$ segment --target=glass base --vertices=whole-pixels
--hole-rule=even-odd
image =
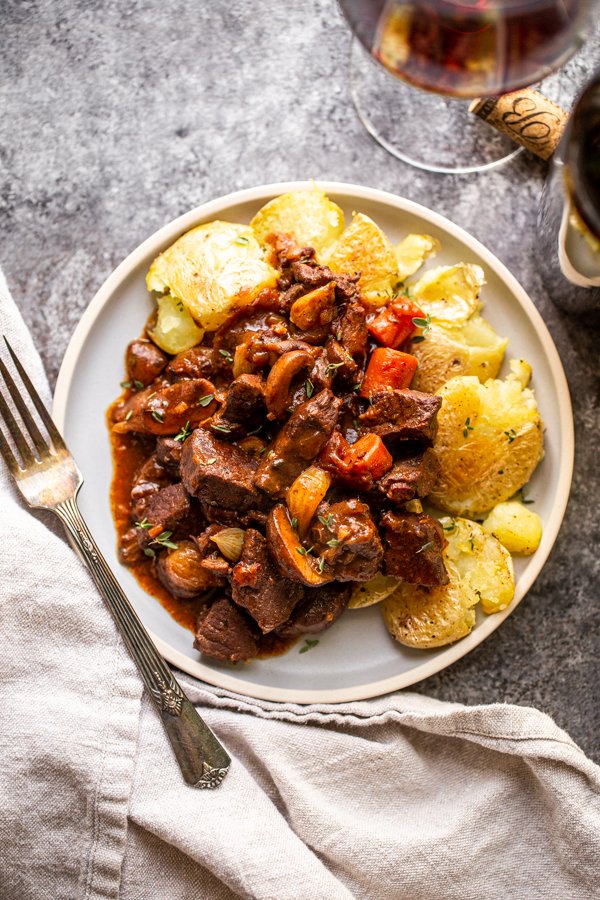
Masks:
[[[358,115],[363,125],[376,141],[395,157],[413,166],[431,172],[460,174],[488,170],[512,159],[523,150],[483,121],[468,111],[468,101],[447,98],[418,89],[399,80],[373,59],[358,40],[353,39],[350,53],[350,86],[352,99]]]

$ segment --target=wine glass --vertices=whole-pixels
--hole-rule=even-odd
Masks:
[[[467,99],[503,94],[537,82],[562,65],[580,47],[593,0],[340,0],[340,6],[356,38],[352,43],[350,72],[352,98],[361,122],[374,138],[397,158],[428,171],[462,173],[488,169],[511,158],[520,151],[506,136],[499,134],[468,111]]]

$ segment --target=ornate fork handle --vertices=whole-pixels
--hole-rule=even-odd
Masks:
[[[87,566],[110,610],[146,685],[159,711],[185,781],[199,788],[215,788],[227,774],[231,759],[209,727],[205,724],[160,655],[96,544],[77,506],[75,496],[53,507],[69,534],[79,554]]]

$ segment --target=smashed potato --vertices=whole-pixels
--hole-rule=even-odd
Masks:
[[[473,315],[462,325],[445,327],[439,324],[431,323],[424,342],[412,344],[411,353],[418,358],[419,364],[412,383],[414,389],[431,393],[436,392],[450,378],[462,375],[473,375],[483,382],[489,378],[495,378],[501,368],[508,340],[500,337],[488,322],[479,315]]]
[[[410,234],[394,247],[396,261],[398,281],[404,281],[418,270],[430,256],[436,255],[441,246],[439,241],[429,234]]]
[[[233,308],[250,302],[261,289],[275,285],[279,273],[264,260],[264,252],[250,227],[219,220],[193,228],[183,235],[153,261],[146,278],[148,290],[160,293],[167,292],[182,303],[202,329],[213,332],[223,323]]]
[[[276,197],[263,206],[251,220],[250,225],[262,245],[270,233],[284,233],[293,235],[300,245],[314,247],[317,257],[333,244],[342,232],[344,227],[344,216],[341,208],[331,201],[321,189],[316,185],[307,190],[290,192]]]
[[[181,301],[167,294],[166,294],[157,298],[158,307],[156,324],[149,332],[149,336],[161,349],[170,354],[174,355],[197,345],[202,339],[204,332],[198,328],[190,314]]]
[[[510,374],[505,380],[491,379],[482,384],[473,376],[463,376],[450,379],[438,392],[443,404],[438,414],[438,433],[434,444],[441,469],[436,485],[430,495],[431,502],[444,511],[476,518],[488,512],[493,506],[510,498],[527,482],[543,455],[543,426],[533,392],[524,387],[516,376]]]
[[[539,515],[516,500],[497,504],[481,525],[484,530],[494,535],[509,552],[525,555],[531,555],[539,546],[542,535],[542,523]]]
[[[360,273],[359,285],[365,299],[374,306],[383,305],[388,301],[398,280],[396,257],[390,241],[381,229],[368,217],[361,213],[356,213],[350,224],[330,251],[325,261],[334,273],[356,274]]]
[[[478,309],[480,291],[485,282],[483,269],[479,265],[461,263],[456,265],[438,267],[425,273],[412,287],[412,300],[435,322],[440,324],[463,325]]]
[[[382,574],[378,574],[374,578],[367,582],[354,584],[352,594],[348,606],[349,609],[355,609],[362,608],[373,605],[383,600],[396,590],[399,584],[399,580],[391,576],[386,576]]]
[[[492,613],[505,609],[514,596],[514,574],[510,555],[497,539],[487,533],[476,523],[460,518],[441,520],[448,543],[443,555],[449,578],[448,584],[429,588],[419,585],[401,584],[394,593],[383,600],[381,607],[386,626],[391,635],[402,644],[418,649],[431,649],[452,643],[468,635],[476,622],[475,607],[480,602],[485,612]]]

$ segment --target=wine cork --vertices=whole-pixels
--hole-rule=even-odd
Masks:
[[[475,99],[469,106],[469,111],[476,115],[513,140],[544,160],[548,160],[557,148],[568,118],[568,113],[539,92],[527,88],[497,97]]]

